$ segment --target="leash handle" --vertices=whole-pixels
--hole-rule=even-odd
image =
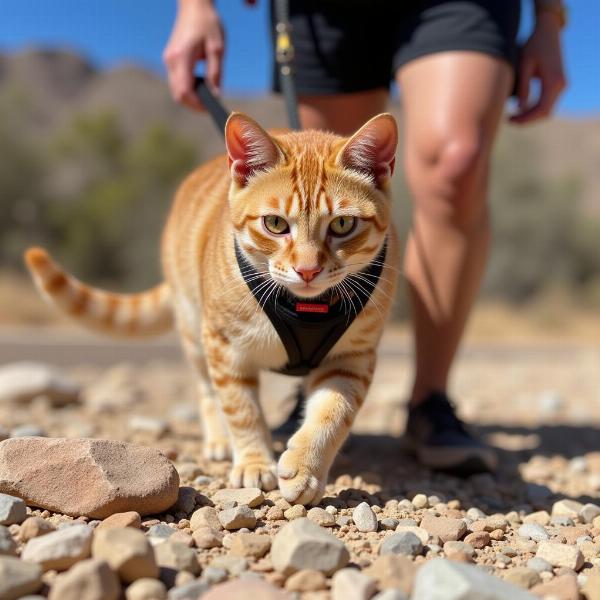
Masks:
[[[224,135],[225,125],[230,113],[213,93],[202,76],[196,76],[194,87],[195,91],[203,105],[210,114],[215,125],[221,134]]]

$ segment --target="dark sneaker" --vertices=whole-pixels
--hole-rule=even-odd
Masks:
[[[406,437],[421,464],[431,469],[462,476],[466,476],[478,473],[495,471],[497,464],[497,457],[494,450],[469,433],[463,422],[457,416],[453,406],[445,393],[433,392],[417,406],[409,409],[406,431]]]

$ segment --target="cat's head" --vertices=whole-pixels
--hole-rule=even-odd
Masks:
[[[271,136],[252,119],[240,113],[233,113],[226,124],[226,141],[232,178],[230,204],[235,236],[242,251],[259,272],[284,286],[295,296],[312,298],[343,282],[351,274],[363,270],[377,255],[384,241],[390,221],[389,181],[393,171],[397,140],[397,124],[391,114],[382,114],[373,118],[348,139],[320,131],[294,132]]]

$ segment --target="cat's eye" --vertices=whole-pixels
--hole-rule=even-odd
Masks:
[[[332,235],[340,237],[345,236],[349,234],[354,230],[357,221],[355,217],[349,216],[341,216],[336,218],[331,222],[329,226],[329,230]]]
[[[275,215],[268,215],[263,218],[263,222],[266,229],[271,233],[277,235],[281,235],[289,233],[290,229],[288,223],[282,217]]]

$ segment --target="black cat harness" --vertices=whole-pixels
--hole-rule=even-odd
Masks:
[[[265,293],[265,278],[260,276],[256,270],[244,256],[236,241],[235,252],[240,272],[248,287],[274,327],[286,350],[288,361],[284,367],[276,372],[292,376],[303,376],[318,366],[346,331],[354,320],[366,305],[379,281],[386,255],[387,238],[375,259],[363,270],[359,272],[360,278],[352,288],[352,292],[343,297],[332,289],[316,299],[298,298],[286,292],[280,295]]]

